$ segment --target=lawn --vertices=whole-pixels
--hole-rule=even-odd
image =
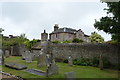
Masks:
[[[55,63],[58,65],[59,69],[59,73],[55,75],[50,76],[49,78],[65,78],[65,72],[69,72],[74,71],[75,73],[75,77],[78,78],[118,78],[118,71],[114,70],[104,69],[105,70],[100,70],[100,69],[96,67],[86,66],[78,66],[76,65],[72,66],[68,66],[68,64],[64,63]],[[19,76],[23,78],[46,78],[46,76],[42,76],[36,75],[26,72],[22,70],[16,70],[6,67],[3,65],[2,67],[2,71],[13,74],[17,76]],[[26,65],[29,69],[33,68],[36,69],[46,71],[46,68],[48,67],[37,67],[37,61],[33,61],[32,63],[26,63],[25,60],[22,60],[21,57],[12,56],[8,58],[5,58],[5,62],[13,62],[22,64]]]

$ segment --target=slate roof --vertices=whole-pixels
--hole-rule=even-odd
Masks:
[[[65,28],[60,28],[57,30],[52,32],[51,34],[58,33],[65,33],[63,32],[68,33],[74,33],[72,34],[76,33],[77,30],[70,28],[63,27]]]

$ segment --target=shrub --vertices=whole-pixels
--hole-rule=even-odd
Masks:
[[[52,43],[58,44],[56,43],[60,43],[62,42],[55,40],[57,41],[52,41]]]
[[[63,43],[71,43],[71,41],[65,40],[67,41],[63,41]]]
[[[68,63],[68,60],[67,59],[62,62],[67,63]]]
[[[76,38],[71,41],[74,43],[80,43],[85,42],[81,39]]]
[[[103,58],[103,62],[104,68],[107,68],[111,66],[111,63],[105,58]]]
[[[94,56],[91,60],[91,65],[97,67],[99,64],[99,58],[95,57]]]
[[[74,65],[81,65],[86,66],[90,66],[91,64],[90,60],[86,58],[87,59],[84,58],[80,58],[82,59],[74,59],[73,62]]]

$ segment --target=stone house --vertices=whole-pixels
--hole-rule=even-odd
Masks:
[[[63,28],[58,28],[60,27],[56,24],[55,23],[54,30],[53,32],[49,34],[50,41],[57,41],[55,40],[59,41],[63,41],[70,40],[71,41],[75,38],[81,39],[86,42],[89,42],[89,36],[85,34],[84,33],[81,29],[78,30],[70,28],[65,27]]]

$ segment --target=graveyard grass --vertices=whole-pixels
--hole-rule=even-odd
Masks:
[[[78,78],[117,78],[118,76],[118,71],[114,70],[104,69],[106,70],[100,70],[100,69],[96,67],[86,66],[78,66],[76,65],[70,66],[69,67],[67,63],[55,63],[58,65],[59,69],[59,74],[55,74],[55,75],[48,77],[51,78],[65,78],[65,72],[69,72],[74,71],[75,73],[75,77]],[[13,57],[5,58],[5,62],[13,62],[26,65],[28,68],[29,69],[36,69],[46,71],[46,68],[48,67],[37,67],[37,61],[33,61],[32,63],[26,63],[25,60],[22,60],[21,57],[11,56]],[[16,70],[9,68],[8,68],[3,65],[2,67],[2,71],[18,76],[22,77],[23,78],[46,78],[45,76],[41,76],[32,74],[24,71],[22,70]]]

